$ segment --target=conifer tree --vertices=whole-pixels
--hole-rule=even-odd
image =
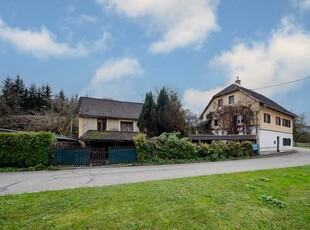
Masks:
[[[150,136],[153,136],[153,127],[155,111],[155,104],[152,92],[147,92],[145,98],[144,103],[141,111],[137,125],[138,125],[139,129],[145,133]]]

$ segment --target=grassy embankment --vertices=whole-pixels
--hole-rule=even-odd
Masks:
[[[4,196],[0,197],[0,229],[140,229],[287,229],[310,229],[310,166],[292,168],[207,176],[131,184],[93,188],[84,188],[67,190]]]

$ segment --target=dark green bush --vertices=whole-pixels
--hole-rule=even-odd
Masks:
[[[227,144],[221,141],[213,141],[211,145],[205,144],[194,144],[190,142],[187,138],[180,138],[180,132],[174,132],[172,133],[164,133],[157,137],[154,137],[150,139],[147,139],[145,134],[141,134],[137,135],[134,139],[137,151],[138,157],[139,162],[148,163],[154,163],[158,164],[167,163],[177,163],[197,161],[205,160],[210,161],[214,161],[225,160],[225,159],[242,157],[244,155],[252,155],[252,146],[251,142],[230,142]]]
[[[252,156],[253,154],[253,144],[251,142],[247,141],[243,142],[241,144],[242,151],[245,156]]]
[[[196,146],[197,156],[201,158],[207,158],[205,157],[210,156],[211,153],[212,155],[210,145],[206,144],[199,144]]]
[[[0,167],[28,167],[35,166],[40,164],[44,165],[48,165],[51,157],[51,152],[50,145],[56,141],[55,135],[51,133],[43,132],[20,132],[18,133],[0,133]]]

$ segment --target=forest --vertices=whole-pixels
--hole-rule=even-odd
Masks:
[[[74,115],[78,100],[78,96],[77,95],[69,97],[66,96],[62,89],[58,93],[54,93],[51,87],[48,83],[38,86],[35,84],[25,85],[24,80],[18,74],[16,78],[6,77],[2,82],[0,89],[0,127],[2,128],[23,131],[49,131],[57,134],[66,136],[77,137],[78,129],[78,124],[77,119]]]

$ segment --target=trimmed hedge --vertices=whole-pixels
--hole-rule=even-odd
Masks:
[[[52,153],[50,147],[56,140],[56,138],[54,134],[46,132],[29,132],[7,133],[0,133],[0,167],[30,167],[35,166],[39,164],[48,165]]]
[[[145,134],[141,133],[136,136],[134,140],[136,146],[138,158],[138,162],[145,163],[150,162],[157,163],[191,161],[191,160],[198,161],[202,160],[213,161],[223,160],[231,158],[231,159],[246,156],[252,155],[253,151],[253,147],[251,142],[230,142],[227,144],[221,141],[213,141],[212,144],[194,144],[190,142],[188,138],[180,138],[180,132],[174,132],[172,133],[164,133],[157,137],[154,137],[150,139],[147,139]]]

